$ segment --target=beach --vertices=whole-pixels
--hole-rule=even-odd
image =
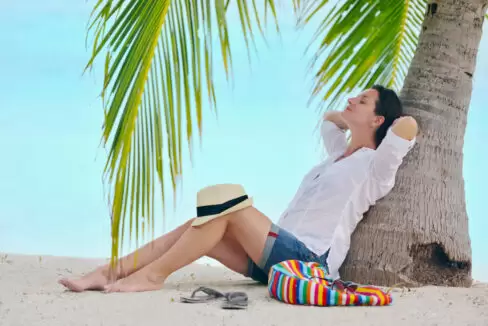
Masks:
[[[270,298],[265,287],[223,268],[202,264],[193,264],[170,276],[162,290],[153,292],[104,294],[99,292],[71,293],[56,282],[61,277],[78,276],[105,262],[105,260],[42,256],[28,256],[8,254],[0,254],[0,326],[33,326],[104,325],[108,326],[137,325],[268,325],[413,325],[488,325],[488,284],[475,282],[471,288],[453,288],[429,287],[393,290],[394,304],[384,307],[315,307],[287,305]],[[244,310],[223,310],[218,302],[189,304],[179,302],[180,296],[187,296],[201,284],[222,291],[245,291],[249,297],[249,307]]]

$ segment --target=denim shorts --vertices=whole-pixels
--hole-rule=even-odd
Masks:
[[[261,261],[257,264],[250,259],[248,261],[248,267],[247,276],[261,283],[268,284],[268,275],[271,267],[276,264],[286,260],[300,260],[306,262],[317,262],[328,269],[327,258],[329,251],[320,256],[314,253],[308,248],[292,234],[274,224],[272,224],[266,240],[265,246],[263,250]]]

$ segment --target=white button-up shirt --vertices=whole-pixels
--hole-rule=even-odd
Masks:
[[[416,139],[409,141],[396,135],[390,128],[385,138],[377,149],[363,148],[358,150],[351,155],[336,162],[335,161],[344,154],[347,146],[346,133],[330,121],[325,120],[322,124],[321,133],[328,156],[326,160],[314,167],[305,176],[298,190],[288,207],[279,219],[278,225],[293,234],[311,250],[318,255],[322,255],[330,248],[328,263],[332,277],[339,278],[339,269],[345,258],[350,246],[350,237],[365,212],[379,199],[385,196],[394,186],[396,173],[405,156],[414,144]]]

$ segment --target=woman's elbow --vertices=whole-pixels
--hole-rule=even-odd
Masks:
[[[418,130],[418,126],[417,122],[413,117],[409,116],[405,116],[398,119],[394,124],[392,128],[392,129],[396,135],[405,139],[410,140],[414,139],[416,137]]]

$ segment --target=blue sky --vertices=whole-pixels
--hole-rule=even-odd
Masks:
[[[93,1],[66,2],[61,0],[8,2],[0,0],[0,122],[0,143],[2,150],[0,166],[0,251],[17,253],[101,257],[108,256],[110,245],[108,207],[102,183],[102,173],[106,155],[100,144],[103,117],[99,93],[102,80],[97,69],[91,74],[81,75],[89,56],[85,46],[86,24]],[[219,102],[218,116],[205,109],[202,144],[195,138],[193,164],[185,160],[183,183],[179,189],[175,208],[169,200],[166,210],[166,229],[172,228],[194,215],[195,195],[198,189],[209,184],[223,182],[242,183],[253,197],[257,206],[275,222],[293,195],[304,173],[324,156],[315,127],[321,114],[314,108],[306,106],[310,89],[311,76],[306,74],[308,58],[302,53],[311,35],[294,32],[292,19],[288,16],[283,19],[281,40],[270,32],[268,49],[259,41],[259,58],[254,58],[250,68],[241,42],[236,40],[233,56],[236,78],[233,87],[227,86],[222,78],[217,79]],[[482,193],[488,183],[486,141],[488,137],[486,102],[488,90],[488,38],[485,31],[479,54],[465,140],[464,176],[466,183],[466,196],[473,250],[474,278],[488,280],[488,267],[486,231],[488,227]],[[163,231],[162,223],[157,224],[156,235]],[[228,149],[228,153],[222,154],[222,148]]]

